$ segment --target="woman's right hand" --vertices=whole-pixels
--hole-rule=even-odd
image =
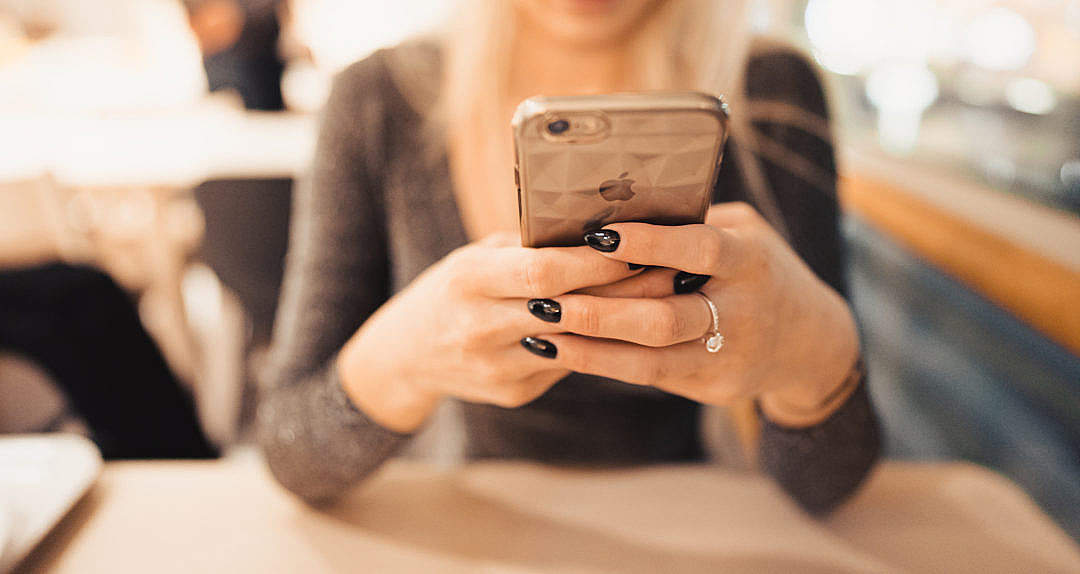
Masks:
[[[629,269],[626,263],[607,258],[587,246],[537,249],[518,247],[516,237],[502,233],[456,250],[424,272],[404,290],[390,299],[373,314],[339,352],[336,365],[340,381],[351,400],[378,424],[403,434],[414,430],[426,420],[444,396],[514,408],[530,402],[567,374],[567,370],[541,366],[539,361],[523,360],[522,337],[536,334],[539,321],[526,309],[529,299],[549,298],[587,287],[611,284],[641,272]]]

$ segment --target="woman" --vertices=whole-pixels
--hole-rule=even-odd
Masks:
[[[466,21],[446,43],[420,42],[377,53],[342,72],[329,96],[309,188],[299,193],[269,388],[260,407],[260,439],[274,475],[288,488],[310,502],[329,501],[365,477],[405,444],[444,399],[462,400],[469,456],[619,464],[698,460],[704,457],[701,432],[716,407],[754,398],[760,421],[758,461],[806,510],[826,512],[853,491],[879,452],[876,422],[863,385],[856,329],[844,293],[834,162],[821,88],[809,64],[787,50],[749,51],[742,1],[697,0],[477,0],[462,13]],[[519,248],[508,122],[518,101],[532,95],[629,91],[656,88],[695,88],[728,94],[736,123],[706,225],[667,227],[624,222],[588,235],[586,247],[532,249]],[[727,343],[718,353],[708,353],[700,338],[713,330],[712,311],[713,302]],[[750,126],[751,110],[765,118]]]

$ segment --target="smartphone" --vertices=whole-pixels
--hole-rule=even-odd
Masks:
[[[664,225],[679,225],[703,222],[710,202],[728,131],[728,110],[723,98],[698,92],[648,92],[642,93],[530,98],[519,104],[512,122],[516,158],[515,179],[517,186],[522,245],[532,247],[583,245],[583,234],[611,223],[633,221]]]

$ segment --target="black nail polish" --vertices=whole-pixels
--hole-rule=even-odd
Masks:
[[[711,279],[711,275],[701,275],[680,271],[674,276],[674,292],[677,294],[685,294],[694,292],[698,290],[703,286]]]
[[[634,263],[627,263],[628,267],[631,271],[635,271],[643,268],[646,266]]]
[[[584,235],[584,239],[587,245],[599,251],[607,253],[614,252],[618,247],[620,240],[619,234],[613,230],[602,229],[589,232]]]
[[[520,341],[523,347],[534,354],[545,358],[552,359],[556,358],[557,354],[557,349],[555,345],[548,341],[530,336],[524,338]]]
[[[532,299],[527,302],[528,310],[535,316],[544,321],[551,323],[558,323],[561,319],[561,306],[558,302],[551,299]]]

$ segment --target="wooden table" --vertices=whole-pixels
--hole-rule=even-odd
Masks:
[[[669,466],[611,471],[556,468],[527,463],[481,463],[448,470],[417,462],[395,461],[337,506],[318,512],[294,500],[271,479],[260,460],[250,454],[215,462],[137,462],[109,464],[97,485],[22,566],[28,572],[99,572],[621,572],[1080,572],[1080,551],[1021,491],[998,475],[971,465],[890,463],[881,466],[854,500],[826,521],[818,523],[799,512],[772,483],[758,476],[702,466]]]

